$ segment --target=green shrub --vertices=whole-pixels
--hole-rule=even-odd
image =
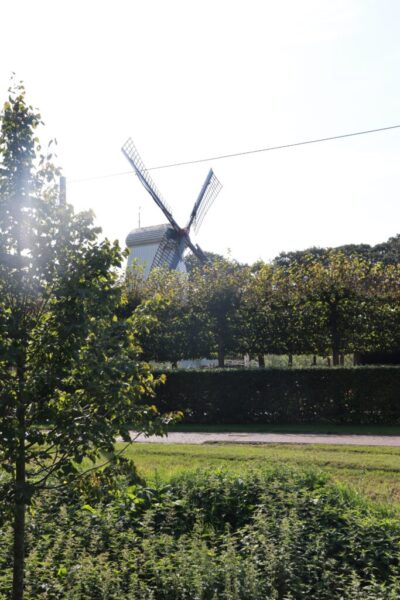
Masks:
[[[166,384],[157,388],[156,404],[161,411],[182,411],[185,416],[184,421],[188,423],[206,424],[295,423],[370,424],[400,424],[400,367],[359,367],[355,368],[313,369],[281,369],[200,371],[184,370],[168,372]]]
[[[30,513],[28,522],[27,575],[26,598],[31,599],[128,600],[250,600],[311,598],[317,600],[394,600],[400,593],[399,565],[400,524],[394,514],[371,504],[344,488],[334,485],[324,476],[314,471],[302,472],[282,468],[239,478],[222,472],[197,473],[180,477],[163,486],[150,489],[138,484],[130,485],[129,476],[111,496],[108,491],[100,502],[96,491],[93,505],[87,504],[87,494],[80,502],[60,492],[43,497]],[[11,574],[10,554],[11,534],[9,528],[4,527],[0,549],[0,598],[8,598]]]

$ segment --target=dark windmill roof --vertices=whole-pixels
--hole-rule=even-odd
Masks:
[[[148,244],[154,244],[160,242],[163,237],[168,229],[172,229],[169,224],[162,224],[153,226],[138,228],[131,231],[128,235],[126,239],[126,245],[130,247]]]

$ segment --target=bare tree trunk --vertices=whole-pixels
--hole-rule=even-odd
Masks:
[[[329,317],[331,333],[332,355],[332,362],[333,366],[339,366],[340,346],[340,336],[338,324],[338,308],[336,303],[333,303],[330,308],[330,319]]]
[[[26,508],[24,495],[25,479],[25,463],[24,459],[19,459],[16,465],[16,478],[14,522],[14,545],[13,584],[13,600],[23,600],[24,578],[25,542],[24,544],[25,532],[25,516]]]
[[[327,366],[330,367],[331,367],[331,359],[328,355],[327,360]]]
[[[225,358],[224,351],[222,350],[218,350],[218,367],[221,368],[225,368]]]
[[[317,356],[315,355],[313,355],[312,364],[312,366],[316,366],[317,364]]]
[[[23,368],[19,368],[19,399],[17,411],[17,416],[19,427],[19,434],[16,464],[15,485],[14,514],[14,538],[13,557],[14,561],[13,566],[13,600],[23,600],[24,590],[24,576],[25,542],[26,486],[26,466],[25,443],[25,423],[24,386],[24,379]]]
[[[260,368],[264,368],[265,366],[265,356],[263,354],[259,354],[258,357],[258,364]]]
[[[291,367],[293,366],[293,356],[294,355],[290,354],[288,356],[288,366]]]
[[[336,348],[334,348],[332,354],[332,360],[333,366],[338,366],[339,364],[339,353]]]
[[[26,341],[23,328],[18,322],[18,329],[15,339],[18,350],[17,365],[18,389],[16,416],[18,424],[18,437],[16,453],[15,470],[14,508],[13,571],[13,579],[12,596],[13,600],[23,600],[24,592],[25,540],[26,490],[26,453],[25,446],[26,424],[25,389]],[[26,232],[23,228],[24,220],[22,216],[22,204],[23,194],[27,191],[25,177],[28,173],[22,171],[18,186],[17,195],[17,253],[20,260],[24,247],[24,240]],[[17,275],[21,292],[24,288],[22,269],[18,269]]]
[[[344,364],[345,356],[343,353],[341,353],[339,358],[340,362],[340,366],[342,366],[343,368]]]
[[[224,368],[225,366],[225,350],[224,345],[221,339],[220,338],[218,345],[218,367],[220,368]]]

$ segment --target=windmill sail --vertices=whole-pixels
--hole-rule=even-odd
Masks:
[[[142,184],[160,208],[176,231],[180,229],[172,215],[171,210],[159,191],[157,187],[148,172],[131,138],[129,138],[122,147],[122,151],[134,169],[138,177]]]
[[[205,216],[222,188],[222,184],[211,170],[211,176],[201,202],[196,213],[193,224],[195,233],[199,231],[200,228]]]
[[[177,268],[172,264],[175,262],[175,258],[178,253],[179,249],[179,242],[175,239],[173,239],[169,236],[165,235],[161,241],[153,260],[151,267],[151,269],[156,268],[168,267],[169,268]],[[178,262],[180,257],[178,254],[178,260],[176,260],[176,265]]]
[[[128,160],[142,184],[162,211],[170,224],[135,229],[127,236],[127,246],[131,249],[128,260],[128,266],[136,261],[146,264],[144,277],[146,277],[151,269],[166,266],[171,269],[185,270],[183,256],[186,249],[190,249],[200,262],[204,262],[208,259],[199,246],[192,243],[189,234],[192,224],[197,232],[208,210],[222,187],[214,172],[210,170],[194,205],[186,228],[180,228],[172,215],[171,210],[165,201],[148,172],[131,138],[130,137],[121,149]]]

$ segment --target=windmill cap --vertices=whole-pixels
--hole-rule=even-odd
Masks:
[[[145,244],[152,244],[160,242],[164,236],[167,230],[172,230],[172,227],[168,224],[160,224],[160,225],[138,228],[131,231],[128,235],[126,239],[126,243],[127,247],[132,247]]]

